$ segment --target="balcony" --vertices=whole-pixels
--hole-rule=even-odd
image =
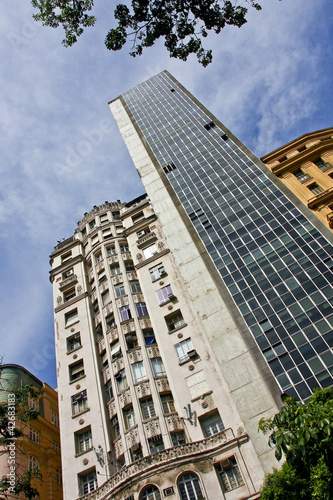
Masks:
[[[133,319],[128,319],[130,320],[126,320],[121,324],[123,333],[125,334],[136,331],[135,330],[135,324]]]
[[[120,408],[123,408],[132,402],[131,393],[129,388],[127,388],[118,395],[118,399]]]
[[[119,338],[118,330],[116,326],[114,327],[113,327],[107,331],[107,337],[109,344],[111,344],[118,340]]]
[[[127,447],[130,448],[135,444],[139,444],[140,440],[139,439],[138,426],[136,425],[132,427],[125,432],[125,436]]]
[[[139,318],[139,323],[141,328],[143,329],[152,328],[151,321],[149,317],[145,317],[143,318]]]
[[[119,259],[118,260],[118,255],[114,254],[116,255],[112,255],[107,258],[109,259],[107,259],[109,264],[118,263]]]
[[[165,417],[165,418],[169,432],[177,431],[185,429],[184,428],[184,424],[183,419],[182,419],[177,415],[179,414],[173,414]]]
[[[321,203],[327,203],[327,201],[331,198],[333,198],[333,187],[330,188],[324,191],[309,199],[307,203],[308,208],[312,209],[313,208],[320,202]]]
[[[170,387],[169,382],[167,376],[160,376],[162,377],[155,378],[155,383],[159,392],[161,393],[170,391]]]
[[[120,456],[122,456],[124,452],[123,447],[122,440],[120,436],[119,438],[115,440],[113,444],[114,444],[115,454],[117,460]]]
[[[208,438],[192,443],[188,443],[167,449],[142,458],[127,466],[126,465],[92,493],[86,495],[80,498],[80,500],[96,500],[104,498],[112,498],[118,494],[121,488],[125,488],[129,481],[131,482],[133,489],[139,490],[139,485],[146,481],[148,482],[152,475],[157,473],[160,469],[164,474],[168,471],[176,470],[181,466],[190,467],[194,460],[199,460],[206,463],[213,460],[216,455],[224,453],[232,455],[240,446],[248,441],[248,435],[244,433],[242,435],[235,437],[232,429],[230,428]],[[137,427],[133,427],[125,433],[128,448],[139,442],[139,439]],[[116,456],[119,457],[123,452]]]
[[[59,289],[61,292],[65,290],[67,288],[77,283],[77,275],[74,274],[61,281],[59,285]]]
[[[148,345],[150,346],[146,346],[146,351],[149,358],[153,358],[160,357],[160,353],[159,349],[157,345]]]
[[[107,403],[108,408],[109,418],[112,419],[115,414],[116,416],[116,407],[114,398]]]
[[[104,337],[103,337],[97,341],[98,349],[99,354],[103,354],[101,353],[105,352],[106,348],[105,341]]]
[[[111,378],[110,369],[108,365],[102,372],[103,379],[103,383],[106,384]]]
[[[142,348],[138,347],[128,352],[128,356],[130,363],[135,363],[141,361],[142,361],[142,356],[141,349]]]
[[[117,361],[112,362],[112,370],[114,375],[116,374],[124,368],[124,362],[123,357],[121,357],[116,360]]]
[[[154,417],[145,422],[143,422],[143,425],[145,432],[146,437],[149,438],[157,436],[161,434],[160,426],[159,421],[159,417]]]
[[[98,265],[97,263],[95,268],[97,273],[101,272],[100,271],[105,269],[105,265],[103,260],[99,262],[98,261]]]
[[[135,385],[135,389],[138,399],[142,398],[143,397],[151,395],[151,390],[149,381],[145,380],[147,381],[139,382],[139,383]]]
[[[137,247],[140,249],[145,246],[148,246],[148,244],[153,244],[157,239],[157,237],[155,233],[153,232],[149,232],[145,234],[137,240]]]

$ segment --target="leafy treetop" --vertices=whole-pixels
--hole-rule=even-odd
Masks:
[[[159,38],[164,37],[164,44],[171,57],[186,61],[190,54],[195,53],[198,60],[205,68],[212,60],[212,51],[204,49],[202,39],[207,37],[209,30],[218,34],[227,25],[233,25],[239,27],[246,23],[247,8],[229,0],[132,0],[131,9],[125,4],[117,5],[114,12],[114,17],[118,24],[115,28],[111,28],[105,37],[105,44],[108,49],[114,51],[122,49],[128,39],[132,41],[131,56],[141,55],[145,47],[152,46]],[[87,27],[94,26],[96,18],[89,14],[94,5],[94,0],[31,0],[32,5],[39,11],[33,16],[36,21],[42,21],[43,25],[55,28],[62,24],[65,31],[65,37],[62,43],[67,47],[73,45]],[[261,9],[260,5],[253,0],[245,0],[246,3],[257,10]]]

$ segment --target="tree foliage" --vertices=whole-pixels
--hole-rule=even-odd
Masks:
[[[301,499],[308,500],[312,499],[323,500],[333,498],[333,389],[317,389],[307,403],[303,404],[287,397],[281,411],[272,418],[262,419],[259,424],[259,429],[266,433],[271,433],[269,437],[269,444],[276,447],[275,456],[280,461],[284,453],[286,460],[279,472],[276,470],[266,478],[262,493],[263,500]]]
[[[25,425],[38,417],[38,410],[29,406],[28,402],[29,398],[37,399],[40,395],[40,391],[32,386],[26,385],[25,387],[19,388],[14,388],[10,391],[1,390],[2,394],[7,394],[9,400],[0,402],[0,434],[1,454],[10,454],[10,450],[15,446],[16,453],[19,453],[19,438],[23,437]],[[31,484],[31,480],[35,477],[41,477],[38,467],[21,473],[15,465],[15,495],[23,493],[26,499],[33,499],[38,497],[38,492]],[[9,476],[3,476],[0,480],[0,490],[1,498],[12,498],[12,494],[10,490],[12,484]],[[9,464],[14,463],[16,459],[8,459]]]
[[[105,44],[108,49],[114,51],[121,50],[128,40],[132,41],[130,55],[134,57],[142,54],[144,48],[152,46],[160,37],[164,38],[164,44],[171,57],[186,61],[189,55],[195,53],[202,66],[207,66],[212,60],[212,51],[204,48],[203,41],[208,35],[209,30],[218,34],[227,25],[240,27],[246,23],[247,8],[230,0],[131,0],[131,8],[124,4],[117,5],[114,11],[114,18],[119,25],[110,29],[105,38]],[[94,0],[31,0],[32,5],[39,11],[32,17],[47,26],[55,28],[62,24],[65,32],[65,37],[62,43],[67,47],[73,45],[87,27],[94,26],[96,18],[90,14],[94,4]],[[246,4],[260,11],[261,6],[254,0],[245,0]]]

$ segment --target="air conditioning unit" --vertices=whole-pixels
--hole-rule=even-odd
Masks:
[[[82,393],[75,395],[74,397],[76,401],[82,401],[83,397]]]
[[[174,298],[176,298],[174,294],[174,292],[173,294],[172,292],[168,294],[168,299],[170,299],[170,300]]]
[[[189,351],[188,350],[187,354],[189,358],[193,358],[197,356],[197,353],[195,349],[193,349]]]
[[[76,333],[74,336],[74,339],[80,339],[80,333]]]
[[[70,270],[66,272],[66,277],[68,277],[74,274],[74,270],[72,269],[70,269]]]

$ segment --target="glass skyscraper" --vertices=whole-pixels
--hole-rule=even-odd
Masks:
[[[331,303],[333,299],[332,281],[333,253],[330,232],[312,218],[311,212],[291,195],[287,195],[285,189],[250,151],[218,120],[165,70],[109,103],[158,217],[163,220],[163,200],[156,195],[160,186],[179,214],[169,224],[177,226],[177,217],[186,225],[190,237],[201,253],[213,276],[218,273],[230,295],[224,297],[228,307],[243,325],[242,330],[244,337],[251,334],[280,387],[282,392],[303,400],[309,397],[315,387],[326,387],[332,385],[333,364],[332,343],[333,308]],[[150,165],[148,172],[143,152],[147,155]],[[169,242],[175,249],[177,244],[170,235]]]

